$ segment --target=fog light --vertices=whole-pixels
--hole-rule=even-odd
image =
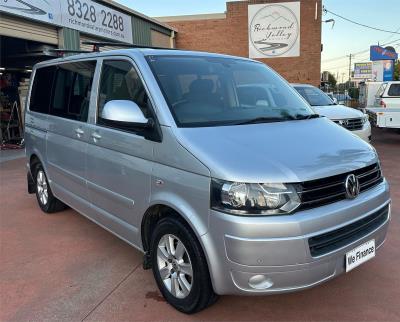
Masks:
[[[264,275],[256,275],[249,278],[249,286],[254,289],[260,290],[265,289],[267,289],[273,286],[273,283],[271,279]]]

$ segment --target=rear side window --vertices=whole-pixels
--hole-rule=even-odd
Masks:
[[[50,114],[53,115],[69,119],[85,122],[87,121],[92,83],[96,65],[96,61],[80,61],[82,62],[69,63],[58,65],[53,87],[53,92],[52,101],[50,105]]]
[[[29,108],[31,111],[48,114],[51,97],[51,91],[54,77],[56,69],[53,65],[48,67],[43,67],[36,70],[30,98],[30,103]]]
[[[389,89],[388,92],[388,96],[400,96],[400,84],[392,84]]]

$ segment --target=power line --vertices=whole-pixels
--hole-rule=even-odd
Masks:
[[[347,59],[348,57],[349,56],[345,55],[343,56],[342,56],[331,58],[330,59],[322,60],[323,63],[326,63],[338,60]],[[358,55],[369,52],[371,50],[369,49],[365,49],[367,50],[360,51],[353,54],[352,54],[353,56]],[[386,46],[395,42],[399,41],[400,39],[400,38],[393,40],[383,44],[380,46]]]
[[[360,23],[344,17],[331,11],[327,10],[325,6],[323,8],[324,13],[328,13],[327,12],[342,19],[357,25],[367,28],[383,32],[394,34],[400,34],[400,32],[386,30],[374,27]]]

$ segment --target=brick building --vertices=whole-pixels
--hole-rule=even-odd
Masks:
[[[225,13],[219,14],[190,15],[186,16],[159,17],[155,18],[176,28],[176,48],[204,51],[249,57],[249,25],[248,6],[256,4],[278,4],[284,2],[297,2],[288,0],[281,1],[251,0],[247,1],[237,1],[227,2],[227,9]],[[315,85],[320,85],[321,41],[321,0],[300,0],[299,27],[299,56],[292,57],[256,58],[274,69],[291,82],[309,83]]]

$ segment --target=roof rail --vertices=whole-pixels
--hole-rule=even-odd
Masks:
[[[88,41],[84,41],[86,42],[82,42],[82,44],[91,45],[93,46],[93,52],[99,52],[101,47],[109,46],[113,46],[131,48],[146,48],[155,49],[172,50],[176,50],[175,48],[161,47],[150,46],[146,45],[130,44],[125,43],[109,42],[100,42]]]
[[[52,49],[48,50],[51,52],[55,52],[59,57],[63,57],[66,55],[64,54],[73,53],[77,53],[75,54],[82,53],[90,53],[90,51],[83,50],[79,50],[61,49]]]

